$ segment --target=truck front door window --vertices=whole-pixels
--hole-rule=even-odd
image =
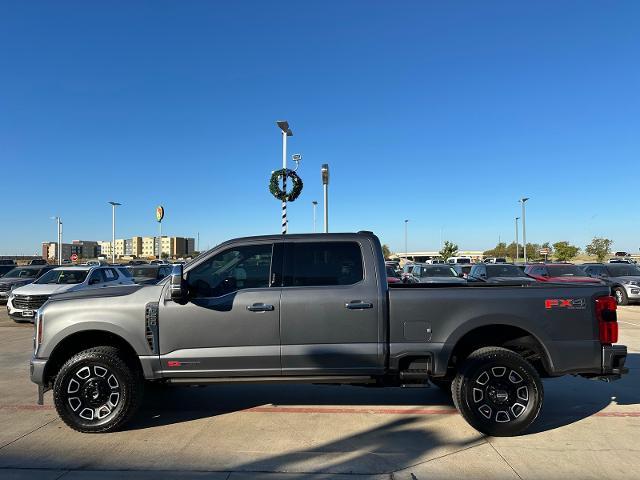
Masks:
[[[219,297],[240,290],[250,288],[267,288],[269,284],[269,278],[272,254],[272,244],[256,245],[237,247],[221,252],[196,267],[188,273],[187,279],[191,296],[197,298]]]

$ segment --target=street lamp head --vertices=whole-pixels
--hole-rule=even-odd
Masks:
[[[329,183],[329,165],[327,164],[323,164],[321,168],[322,181],[323,185],[328,185]]]
[[[410,221],[407,219],[405,219],[404,222],[407,223]]]
[[[107,202],[113,206],[118,206],[122,205],[121,203],[110,201],[111,202]]]
[[[315,206],[317,206],[318,202],[314,200],[313,202],[312,200],[312,204]]]
[[[529,197],[524,197],[519,200],[521,201],[519,202],[524,203],[530,199]]]
[[[302,159],[302,155],[300,154],[293,154],[292,156],[292,160],[295,162],[300,162]]]
[[[277,126],[284,132],[287,132],[289,129],[289,125],[287,121],[285,120],[281,120],[276,122]]]

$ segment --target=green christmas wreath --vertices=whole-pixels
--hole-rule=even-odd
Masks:
[[[281,169],[273,172],[270,180],[269,189],[272,195],[277,199],[283,201],[292,202],[296,200],[300,194],[303,188],[303,183],[301,179],[294,170],[287,169]],[[281,179],[285,174],[288,179],[291,179],[293,187],[289,193],[282,190],[280,185]]]

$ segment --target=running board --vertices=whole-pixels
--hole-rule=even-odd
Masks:
[[[350,384],[357,383],[362,384],[375,383],[376,379],[369,376],[271,376],[269,377],[217,377],[199,378],[193,377],[169,378],[164,381],[170,384],[197,385],[227,383],[303,383],[334,384]]]

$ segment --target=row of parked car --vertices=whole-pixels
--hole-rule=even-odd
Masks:
[[[501,263],[449,264],[406,263],[402,269],[391,261],[387,265],[387,283],[438,283],[442,284],[471,283],[484,283],[514,285],[529,285],[541,282],[562,284],[571,283],[596,283],[609,285],[618,304],[622,305],[640,301],[640,269],[636,264],[623,262],[607,263],[587,263],[580,265],[565,263],[544,263],[522,264]]]
[[[87,289],[139,284],[154,284],[170,274],[172,269],[172,264],[116,265],[101,264],[93,265],[58,266],[54,265],[38,265],[16,266],[0,277],[0,301],[5,301],[9,316],[15,321],[33,321],[36,310],[46,302],[51,295],[77,291]]]

